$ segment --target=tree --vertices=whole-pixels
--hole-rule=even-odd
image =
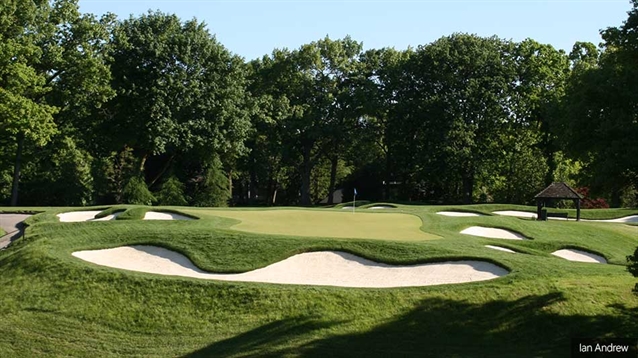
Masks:
[[[17,204],[22,154],[26,146],[32,144],[43,146],[58,130],[58,126],[80,121],[93,108],[97,107],[113,95],[109,85],[109,71],[103,59],[104,47],[109,34],[107,29],[113,18],[110,14],[98,21],[93,15],[80,15],[77,0],[58,0],[51,2],[32,2],[12,0],[0,10],[0,22],[11,24],[1,30],[0,69],[0,130],[16,140],[16,154],[11,205]]]
[[[184,186],[177,177],[171,176],[163,183],[161,189],[156,196],[158,205],[168,205],[183,206],[189,204],[185,198],[184,193]]]
[[[130,179],[126,185],[123,190],[123,201],[128,204],[143,205],[151,205],[156,199],[149,190],[145,182],[140,176],[135,176]]]
[[[638,185],[638,149],[635,144],[638,140],[638,65],[635,60],[638,55],[638,1],[634,0],[627,20],[619,27],[611,27],[601,32],[604,41],[603,50],[596,63],[596,53],[591,45],[577,44],[571,56],[574,62],[574,73],[570,81],[565,101],[567,112],[562,132],[565,134],[566,148],[570,156],[582,161],[589,176],[588,181],[593,192],[605,192],[611,194],[611,205],[615,207],[620,205],[621,192],[625,187]]]
[[[427,46],[420,46],[407,64],[408,76],[399,100],[402,107],[401,121],[397,121],[396,142],[403,146],[401,153],[411,152],[412,162],[401,165],[411,171],[403,175],[402,181],[422,195],[435,195],[446,200],[461,200],[466,203],[472,203],[479,172],[490,162],[498,161],[502,152],[500,137],[508,126],[511,111],[507,104],[512,95],[512,85],[514,81],[513,65],[508,56],[512,44],[494,37],[486,38],[463,34],[456,34],[444,37]]]
[[[118,150],[125,146],[131,147],[140,160],[139,171],[145,173],[151,186],[168,170],[177,156],[185,154],[207,161],[214,157],[229,158],[242,153],[249,125],[245,102],[245,82],[244,65],[241,58],[234,56],[211,36],[203,23],[192,20],[182,23],[177,16],[154,12],[124,21],[115,30],[111,55],[111,66],[113,74],[113,86],[119,94],[108,105],[109,116],[105,116],[98,130],[108,134],[111,150]],[[156,160],[153,166],[146,165],[149,158]]]

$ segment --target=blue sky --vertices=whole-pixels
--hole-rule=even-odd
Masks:
[[[334,39],[350,35],[353,39],[363,42],[364,49],[388,47],[403,49],[429,43],[441,37],[457,32],[475,33],[481,36],[497,35],[502,38],[519,41],[529,37],[568,52],[576,41],[588,41],[598,44],[601,40],[598,30],[611,26],[619,26],[627,17],[627,12],[631,7],[629,0],[572,1],[568,0],[543,1],[531,0],[480,0],[438,1],[428,0],[396,1],[336,1],[245,0],[241,1],[193,0],[178,1],[162,0],[148,1],[130,0],[79,0],[81,11],[100,15],[107,12],[112,12],[123,18],[144,13],[149,9],[176,14],[184,20],[195,18],[206,23],[210,32],[229,50],[249,60],[271,53],[273,49],[286,47],[292,49],[319,39],[327,35]]]

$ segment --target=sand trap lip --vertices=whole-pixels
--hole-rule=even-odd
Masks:
[[[123,211],[116,212],[110,215],[106,216],[102,218],[95,218],[95,216],[104,210],[92,211],[76,211],[72,212],[60,213],[56,215],[59,219],[60,222],[72,222],[95,221],[107,221],[116,219]]]
[[[504,211],[494,211],[493,213],[498,215],[507,216],[521,217],[528,218],[536,218],[537,214],[536,213],[520,211],[511,210],[508,210]]]
[[[601,263],[606,264],[607,260],[602,256],[591,253],[584,251],[573,249],[562,249],[551,253],[553,255],[572,261],[584,262],[593,263]]]
[[[524,236],[514,232],[502,229],[473,226],[465,229],[459,233],[463,234],[483,237],[492,238],[513,240],[528,240],[528,238]]]
[[[440,211],[436,214],[453,217],[474,217],[483,216],[477,213],[464,212],[456,211]]]
[[[141,246],[125,246],[111,249],[82,251],[73,252],[73,256],[99,265],[122,269],[163,275],[180,276],[214,280],[326,286],[379,288],[421,286],[490,280],[509,274],[507,270],[492,263],[480,261],[459,261],[403,266],[397,266],[374,262],[345,252],[329,251],[313,252],[298,254],[263,268],[239,274],[220,274],[208,273],[199,269],[185,256],[173,251],[159,247]]]
[[[377,205],[379,206],[374,206],[367,208],[371,210],[388,209],[394,209],[397,207],[391,206]]]
[[[184,215],[169,212],[147,211],[144,216],[143,220],[193,220],[195,219]]]
[[[510,253],[516,253],[516,251],[506,248],[498,246],[489,245],[485,245],[485,247],[496,250],[498,250]]]

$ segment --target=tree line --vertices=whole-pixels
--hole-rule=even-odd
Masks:
[[[294,49],[279,49],[251,62],[231,53],[197,20],[182,21],[175,15],[153,12],[123,20],[109,14],[99,17],[80,13],[76,0],[5,0],[0,12],[0,201],[12,205],[85,205],[123,203],[208,206],[239,205],[313,205],[338,188],[346,188],[344,198],[350,199],[355,186],[361,199],[437,203],[499,202],[529,204],[536,193],[553,181],[565,181],[617,206],[638,206],[638,1],[622,25],[601,30],[601,46],[577,41],[569,54],[528,38],[522,42],[458,33],[404,51],[390,48],[363,50],[363,44],[349,37],[334,40],[326,37]]]

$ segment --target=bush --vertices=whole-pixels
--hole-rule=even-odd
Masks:
[[[586,209],[590,209],[609,208],[609,204],[602,198],[593,199],[589,198],[589,187],[581,187],[574,190],[585,197],[581,202],[581,208]]]
[[[184,185],[174,176],[172,176],[164,182],[161,189],[157,194],[157,201],[159,205],[173,205],[180,206],[187,205],[187,201],[184,196]]]
[[[638,249],[637,247],[633,255],[627,256],[627,260],[629,263],[629,267],[628,265],[627,269],[634,277],[638,277]],[[638,294],[638,284],[636,284],[634,288],[634,293]]]
[[[155,198],[149,190],[144,180],[140,177],[135,176],[131,178],[125,186],[122,194],[124,202],[129,204],[142,205],[152,205],[153,201],[155,201]]]

